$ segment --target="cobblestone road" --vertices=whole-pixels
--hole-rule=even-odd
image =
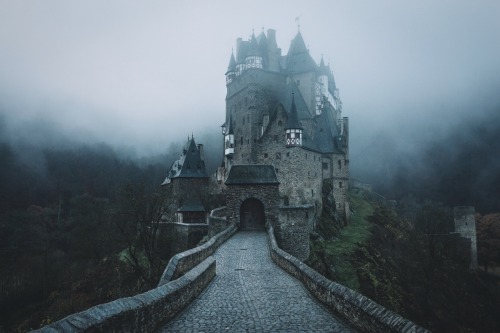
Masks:
[[[289,275],[273,263],[270,257],[266,232],[239,232],[221,246],[215,254],[217,265],[217,275],[204,292],[184,311],[162,328],[161,332],[350,332],[354,332],[345,323],[337,319],[308,293],[299,281]]]

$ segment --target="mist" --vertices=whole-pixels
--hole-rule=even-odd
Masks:
[[[0,8],[0,139],[29,161],[37,161],[29,146],[63,149],[77,145],[106,143],[125,156],[145,159],[163,155],[166,170],[172,161],[164,156],[179,154],[188,136],[193,135],[197,142],[205,145],[212,169],[220,162],[220,124],[225,121],[225,73],[236,38],[246,38],[269,27],[277,30],[278,46],[286,53],[293,37],[300,30],[313,58],[318,62],[323,58],[332,68],[343,104],[343,116],[350,117],[351,175],[374,184],[385,196],[402,196],[405,189],[393,187],[402,181],[399,175],[406,174],[404,185],[420,177],[438,176],[460,168],[462,150],[477,152],[479,147],[484,147],[484,156],[496,155],[490,142],[499,138],[495,136],[477,137],[477,129],[498,124],[500,80],[500,45],[498,41],[500,3],[486,0],[479,5],[464,1],[421,1],[414,3],[352,1],[328,3],[321,1],[302,3],[256,1],[251,5],[221,0],[215,4],[198,1],[137,3],[130,1],[88,1],[76,3],[55,0],[47,1],[1,2]],[[474,168],[472,193],[459,202],[477,202],[478,193],[496,176],[498,159],[482,158],[481,167]],[[439,157],[448,159],[448,163],[429,163],[439,146]],[[470,149],[466,142],[477,142],[476,149]]]

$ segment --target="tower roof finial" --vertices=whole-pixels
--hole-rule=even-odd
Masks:
[[[300,15],[295,18],[295,22],[297,23],[298,32],[300,32]]]

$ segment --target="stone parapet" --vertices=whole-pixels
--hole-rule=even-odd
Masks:
[[[199,293],[209,284],[216,274],[216,265],[214,257],[209,257],[183,276],[176,280],[141,294],[131,297],[121,298],[111,302],[98,305],[82,312],[74,314],[47,326],[33,332],[151,332],[159,328],[164,323],[172,318],[196,298]]]
[[[345,319],[354,327],[362,332],[379,333],[389,333],[393,332],[412,333],[419,333],[430,332],[425,329],[389,310],[368,298],[346,287],[327,279],[323,276],[293,256],[285,252],[279,248],[275,239],[273,227],[268,224],[268,229],[271,257],[276,264],[303,283],[310,293],[336,313],[340,315]]]
[[[209,241],[202,245],[186,251],[177,254],[173,257],[170,260],[160,279],[158,286],[161,286],[181,276],[207,258],[212,255],[217,248],[228,239],[237,231],[236,227],[233,225],[211,238]]]

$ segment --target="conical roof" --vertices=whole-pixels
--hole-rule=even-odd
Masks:
[[[188,141],[186,145],[180,158],[173,163],[163,184],[170,183],[171,179],[178,178],[208,178],[208,175],[206,171],[205,163],[201,156],[200,151],[197,146],[193,136]]]
[[[308,52],[308,51],[300,31],[299,31],[292,41],[288,52],[288,55],[298,54],[301,53]]]
[[[295,104],[295,100],[293,92],[292,95],[292,103],[290,111],[287,122],[286,129],[302,129],[302,128],[298,120],[298,115],[297,108]]]
[[[317,65],[310,55],[300,32],[299,31],[292,41],[288,53],[286,57],[286,68],[289,73],[297,73],[313,71],[317,70]]]
[[[259,46],[258,44],[254,33],[252,33],[250,44],[248,51],[247,56],[260,56]]]
[[[234,56],[234,52],[232,52],[229,63],[228,68],[226,74],[230,72],[232,72],[236,70],[236,61]]]

